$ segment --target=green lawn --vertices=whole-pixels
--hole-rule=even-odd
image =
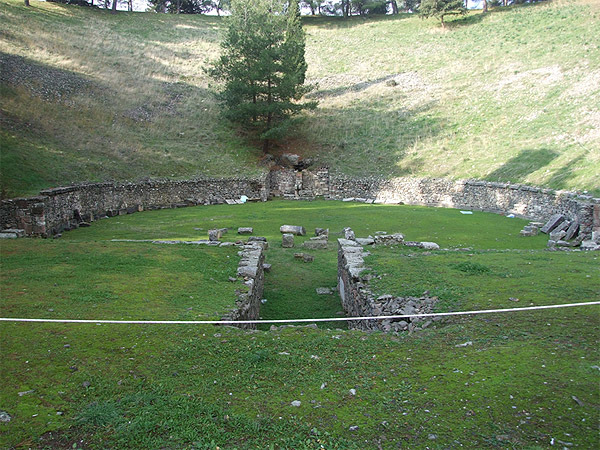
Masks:
[[[600,358],[598,352],[599,307],[593,307],[448,319],[412,336],[301,327],[272,331],[246,332],[228,327],[198,326],[1,323],[0,330],[2,369],[0,377],[0,409],[11,415],[11,422],[0,422],[0,448],[217,448],[356,448],[546,448],[553,444],[593,449],[598,446]],[[322,317],[340,311],[338,295],[316,296],[314,287],[336,285],[336,237],[349,225],[361,236],[378,231],[403,232],[408,240],[433,240],[448,248],[473,247],[470,251],[423,252],[409,249],[375,248],[367,262],[383,273],[381,292],[407,293],[429,289],[450,309],[503,307],[599,300],[597,255],[593,253],[544,251],[544,237],[524,238],[517,235],[525,221],[480,212],[466,217],[455,210],[321,201],[307,202],[276,201],[241,205],[226,205],[145,212],[102,220],[53,240],[24,239],[1,243],[1,299],[3,316],[158,319],[213,317],[233,298],[233,285],[226,281],[237,265],[236,249],[115,242],[111,239],[202,239],[209,228],[251,226],[271,242],[266,258],[274,267],[267,276],[263,317]],[[304,225],[310,235],[316,226],[330,227],[330,250],[311,251],[316,261],[310,265],[292,259],[296,249],[281,249],[279,227],[283,223]],[[224,240],[238,239],[232,229]]]

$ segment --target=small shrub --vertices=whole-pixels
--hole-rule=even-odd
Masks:
[[[479,263],[473,262],[461,262],[463,263],[454,264],[450,266],[455,269],[470,275],[477,275],[481,274],[488,273],[492,270],[489,267]]]

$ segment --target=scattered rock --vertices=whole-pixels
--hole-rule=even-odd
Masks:
[[[333,289],[325,287],[320,287],[316,288],[316,293],[319,295],[330,295],[334,293]]]
[[[349,427],[349,431],[357,431],[359,428],[359,426],[354,425]]]
[[[243,235],[249,235],[253,233],[253,228],[251,227],[239,227],[237,231],[238,234]]]
[[[263,266],[263,268],[264,272],[269,273],[271,270],[272,265],[268,263],[264,263]]]
[[[349,390],[350,395],[355,396],[356,394],[356,389],[353,388]]]
[[[300,407],[301,405],[301,401],[297,400],[291,402],[291,405],[295,407]]]
[[[420,245],[421,248],[429,250],[439,250],[440,248],[440,247],[437,243],[431,242],[421,242]]]
[[[304,257],[304,253],[294,253],[294,258],[297,259],[303,259]]]
[[[237,278],[233,277],[229,277],[228,280],[230,282],[236,282],[237,280]]]
[[[315,228],[315,236],[327,236],[328,238],[329,233],[329,229],[319,228]]]
[[[465,347],[473,345],[472,341],[468,341],[462,344],[458,344],[454,346],[456,347]]]
[[[435,434],[428,434],[428,439],[431,440],[435,440],[437,439],[437,435]]]
[[[62,346],[64,347],[62,348],[66,348],[67,349],[71,347],[70,344],[66,344]]]
[[[6,423],[11,421],[12,417],[5,411],[0,411],[0,422]]]
[[[34,390],[30,390],[26,391],[18,392],[18,396],[21,397],[28,394],[35,392]]]
[[[306,263],[313,262],[314,260],[314,256],[310,255],[308,255],[304,254],[302,260]]]
[[[85,388],[87,388],[91,386],[91,382],[87,381],[85,381],[82,383],[82,387]]]

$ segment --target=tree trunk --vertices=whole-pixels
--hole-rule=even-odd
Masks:
[[[181,4],[180,0],[177,0],[177,14],[180,14],[180,8]]]
[[[25,6],[29,7],[30,5],[30,4],[29,0],[24,0],[24,2]]]
[[[269,146],[270,142],[269,139],[264,139],[263,144],[263,154],[267,154],[269,150],[270,144]]]
[[[117,12],[117,8],[118,0],[113,0],[111,11],[112,14],[113,12],[113,14]]]
[[[391,3],[392,9],[392,13],[393,15],[397,15],[399,12],[398,5],[396,0],[393,0],[389,3]]]
[[[483,4],[482,11],[484,13],[488,12],[488,5],[487,0],[483,0]]]

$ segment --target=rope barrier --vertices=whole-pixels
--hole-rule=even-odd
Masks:
[[[44,318],[40,319],[28,318],[0,318],[0,322],[29,322],[52,323],[85,323],[108,324],[176,324],[199,325],[232,325],[255,324],[274,324],[305,323],[347,321],[378,320],[386,320],[423,317],[440,317],[515,312],[585,306],[600,305],[600,301],[589,302],[553,305],[549,305],[515,308],[467,311],[440,313],[428,313],[404,315],[357,317],[318,318],[310,319],[285,319],[263,320],[239,320],[235,321],[217,320],[198,321],[144,320],[98,320],[76,319],[50,319]]]

